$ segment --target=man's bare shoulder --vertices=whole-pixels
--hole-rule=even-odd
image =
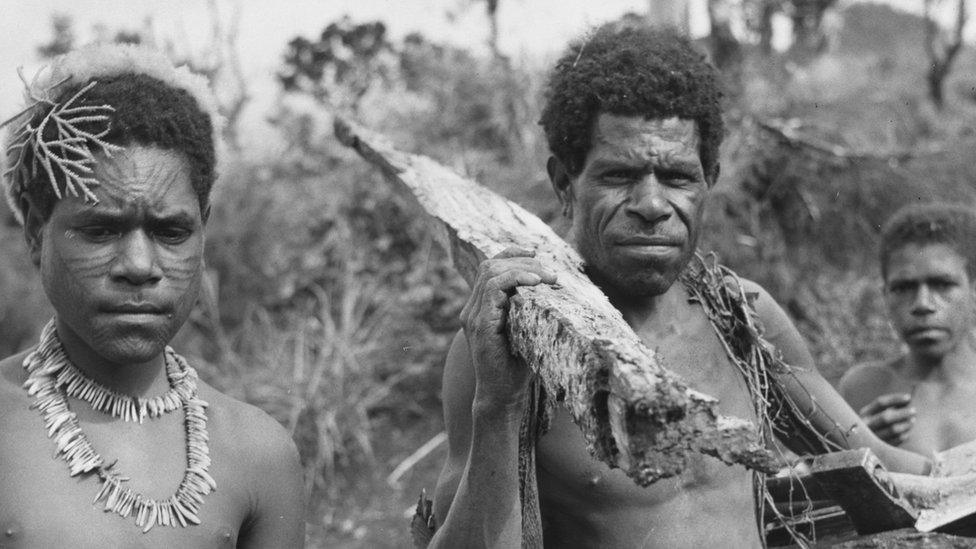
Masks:
[[[28,395],[22,386],[26,378],[26,374],[23,368],[23,360],[29,351],[25,351],[0,360],[0,412],[8,411],[14,408],[24,408],[29,406]],[[0,417],[7,414],[0,413]]]
[[[746,298],[755,311],[762,323],[765,335],[773,343],[781,339],[791,337],[796,331],[792,321],[775,299],[760,284],[745,278],[737,279]]]
[[[287,430],[277,421],[265,412],[257,407],[233,398],[220,392],[200,379],[198,383],[198,395],[208,403],[207,414],[212,446],[225,446],[243,461],[240,465],[248,465],[251,461],[255,467],[283,459],[290,460],[297,460],[297,449]]]
[[[741,293],[761,318],[768,315],[770,307],[777,310],[780,308],[768,291],[756,282],[746,278],[741,277],[734,273],[730,272],[723,279],[727,289],[733,293]]]
[[[750,279],[739,277],[729,280],[736,280],[741,286],[742,290],[748,298],[755,302],[762,301],[770,301],[774,303],[776,302],[769,293],[758,283]]]
[[[211,453],[214,462],[214,474],[231,492],[245,494],[250,504],[246,525],[241,534],[242,546],[274,546],[291,547],[300,546],[304,535],[304,486],[303,471],[297,448],[286,429],[268,414],[254,406],[237,400],[219,392],[201,380],[198,384],[198,395],[209,404],[207,411]]]

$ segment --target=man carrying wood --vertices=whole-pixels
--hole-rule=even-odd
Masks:
[[[886,224],[882,232],[880,258],[885,300],[891,324],[905,345],[905,351],[886,361],[862,364],[851,369],[841,380],[840,391],[877,435],[890,444],[929,455],[976,439],[976,343],[973,331],[976,319],[976,214],[971,207],[943,204],[910,205],[896,213]]]
[[[304,545],[304,490],[298,453],[287,432],[263,411],[222,394],[198,378],[194,367],[167,345],[187,319],[198,296],[203,270],[204,232],[216,170],[219,114],[202,78],[174,67],[162,54],[138,47],[101,46],[77,50],[60,58],[27,87],[28,106],[13,122],[3,150],[5,195],[23,227],[29,253],[55,312],[35,347],[0,362],[0,547],[292,548]]]
[[[705,200],[718,175],[718,149],[723,132],[716,75],[684,38],[667,31],[606,25],[570,47],[552,73],[542,119],[552,154],[546,167],[564,214],[573,224],[568,238],[585,261],[587,276],[603,290],[631,327],[671,371],[678,373],[694,388],[718,397],[724,412],[763,423],[783,425],[776,402],[792,402],[793,424],[802,425],[829,448],[871,447],[892,469],[921,474],[929,467],[925,458],[883,444],[818,373],[800,335],[780,307],[760,287],[701,261],[693,265]],[[539,438],[524,420],[536,393],[531,373],[511,354],[505,332],[506,310],[515,287],[558,283],[555,276],[525,250],[511,249],[482,263],[462,317],[463,325],[447,356],[443,392],[449,451],[434,497],[434,521],[437,525],[432,547],[499,547],[540,546],[563,547],[756,547],[762,545],[755,509],[764,502],[750,472],[697,454],[680,475],[642,488],[589,455],[579,430],[559,406],[549,418],[548,431]],[[723,312],[703,304],[714,295],[726,297],[727,312],[757,319],[765,331],[753,330],[736,339],[719,327]],[[800,430],[778,429],[784,441],[802,453],[811,450]],[[525,441],[535,449],[535,467],[526,467]],[[762,370],[761,364],[781,364],[780,355],[790,367]],[[775,398],[762,398],[768,385],[774,385]]]

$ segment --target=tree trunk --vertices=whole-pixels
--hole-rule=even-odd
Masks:
[[[489,36],[488,41],[489,47],[492,52],[493,56],[497,59],[501,57],[498,42],[498,37],[499,33],[498,24],[497,12],[499,0],[486,0],[486,11],[489,21]]]
[[[676,28],[681,32],[687,34],[689,31],[688,9],[687,0],[649,0],[649,5],[647,13],[647,21],[650,26],[668,26]]]
[[[707,11],[711,28],[709,38],[712,62],[723,74],[728,84],[727,88],[737,91],[739,87],[739,75],[743,57],[740,44],[732,32],[731,21],[733,7],[729,4],[729,0],[708,0]]]
[[[944,106],[945,101],[944,92],[944,83],[950,72],[952,64],[961,50],[963,41],[963,29],[968,18],[966,7],[966,0],[958,0],[955,25],[952,34],[948,40],[944,40],[942,30],[931,14],[933,0],[924,0],[924,15],[926,26],[926,49],[931,63],[926,77],[928,86],[929,97],[940,111]]]
[[[761,52],[765,55],[770,55],[773,50],[772,44],[773,34],[773,26],[772,19],[776,11],[776,7],[771,0],[763,0],[760,10],[758,23],[759,27],[760,47]]]

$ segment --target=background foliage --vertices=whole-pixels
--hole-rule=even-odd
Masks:
[[[385,477],[411,453],[442,430],[439,374],[467,290],[410,205],[390,191],[380,176],[334,141],[330,134],[330,115],[349,112],[409,150],[428,154],[527,206],[559,229],[563,227],[544,175],[545,143],[537,124],[546,67],[514,62],[496,51],[485,57],[415,35],[392,41],[382,23],[344,19],[326,24],[320,36],[282,40],[281,102],[272,119],[289,146],[274,159],[256,160],[238,150],[221,180],[208,230],[208,290],[177,343],[210,383],[269,412],[291,431],[302,453],[310,498],[309,537],[311,547],[404,547],[407,515],[421,487],[432,489],[445,449],[439,447],[393,484]],[[945,103],[939,108],[927,96],[924,19],[875,4],[854,4],[839,11],[831,2],[817,2],[816,28],[829,9],[840,23],[832,31],[802,36],[803,51],[772,52],[758,22],[764,2],[741,2],[752,22],[748,37],[723,36],[738,54],[720,59],[730,89],[722,174],[708,209],[705,248],[715,250],[728,265],[767,287],[799,324],[827,378],[835,380],[854,363],[881,358],[898,350],[881,308],[875,250],[879,226],[899,205],[939,199],[973,203],[976,168],[971,160],[976,128],[976,57],[964,48],[946,82]],[[28,346],[50,311],[26,257],[19,228],[5,210],[0,231],[0,352],[7,354]],[[39,50],[49,56],[70,47],[75,39],[69,20],[54,20],[54,38]],[[236,61],[231,57],[200,68],[218,86]],[[247,93],[225,93],[231,115]],[[138,33],[120,32],[110,40],[141,41]],[[774,6],[801,18],[793,2]],[[700,45],[706,53],[716,40],[704,39]]]

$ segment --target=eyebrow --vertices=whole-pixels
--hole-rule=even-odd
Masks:
[[[115,209],[106,209],[96,210],[89,209],[79,212],[76,216],[76,222],[99,224],[107,224],[118,223],[124,220],[125,216],[121,210]],[[192,215],[182,209],[181,210],[161,215],[148,214],[148,219],[151,224],[158,225],[193,225],[195,221]]]
[[[637,169],[650,171],[657,169],[684,171],[694,174],[700,171],[699,165],[694,161],[671,158],[659,158],[659,162],[653,163],[643,159],[612,158],[610,159],[596,159],[590,168],[596,171],[601,171],[609,169]]]
[[[960,281],[957,277],[949,273],[931,273],[916,277],[889,277],[888,284],[911,283],[909,284],[924,283],[932,281],[939,281],[956,282]]]
[[[193,216],[186,212],[181,210],[170,214],[166,214],[159,216],[150,215],[150,221],[154,223],[161,224],[192,225],[195,221]]]

